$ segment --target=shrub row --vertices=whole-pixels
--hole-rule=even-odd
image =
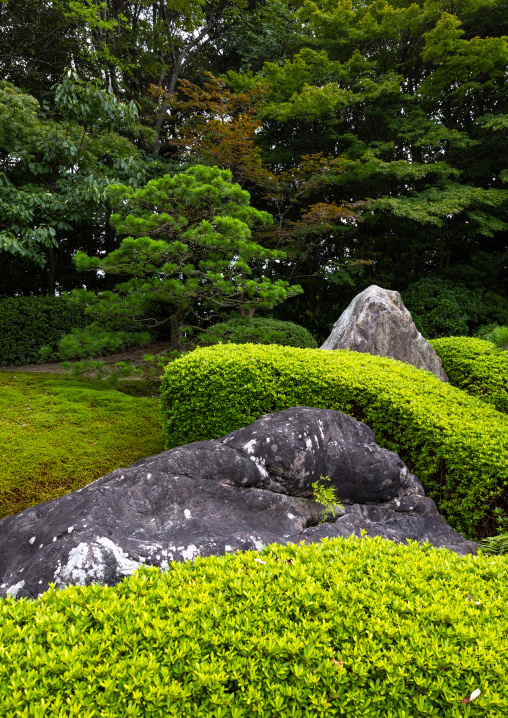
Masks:
[[[167,572],[145,567],[115,587],[90,586],[47,591],[38,601],[0,600],[0,700],[3,715],[54,718],[86,717],[273,718],[412,718],[416,716],[498,718],[506,715],[508,643],[508,560],[504,557],[462,556],[413,544],[403,547],[384,540],[347,538],[309,546],[275,545],[263,549],[262,561],[252,552],[172,564]],[[481,694],[471,703],[466,702],[478,688]]]
[[[75,327],[84,327],[88,322],[82,310],[61,297],[22,296],[14,298],[0,298],[0,364],[6,365],[11,364],[20,365],[42,362],[39,352],[42,347],[46,345],[55,350],[62,336],[70,331]]]
[[[292,322],[276,320],[269,318],[236,318],[214,325],[199,336],[199,343],[204,346],[216,345],[220,342],[225,343],[229,342],[237,344],[251,343],[258,344],[275,344],[303,348],[317,348],[317,342],[307,329]]]
[[[194,441],[216,438],[249,424],[264,414],[299,405],[340,410],[362,420],[373,429],[380,444],[398,453],[418,476],[449,522],[458,530],[470,537],[488,535],[489,507],[502,506],[502,494],[508,484],[508,417],[466,393],[437,379],[434,375],[395,360],[347,351],[329,351],[253,345],[221,345],[196,351],[168,365],[163,376],[161,388],[161,403],[167,448]]]
[[[445,370],[452,385],[460,388],[472,395],[480,397],[483,401],[493,405],[499,411],[508,413],[508,351],[495,351],[495,345],[491,342],[469,337],[451,337],[432,340],[431,343],[441,359]]]

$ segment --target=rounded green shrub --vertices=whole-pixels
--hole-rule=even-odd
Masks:
[[[488,534],[489,508],[497,505],[502,507],[508,483],[508,417],[459,389],[442,382],[430,373],[392,359],[346,351],[330,351],[252,345],[222,345],[197,350],[169,364],[162,379],[161,403],[167,448],[199,440],[217,438],[251,423],[265,414],[300,405],[338,410],[349,414],[372,428],[380,445],[396,451],[422,481],[427,491],[436,501],[441,511],[454,528],[471,537]]]
[[[260,344],[275,344],[303,348],[317,348],[317,342],[307,329],[292,322],[276,320],[269,318],[236,318],[214,325],[200,335],[199,342],[202,346],[208,346],[225,343],[243,344],[247,343]]]
[[[476,338],[466,337],[450,337],[432,340],[431,344],[441,359],[445,371],[452,385],[480,398],[485,402],[491,404],[499,411],[508,413],[508,352],[502,351],[495,351],[495,345],[491,342]]]
[[[508,654],[508,559],[504,556],[463,556],[421,545],[401,546],[387,540],[349,537],[307,546],[271,545],[260,554],[249,552],[171,564],[167,572],[145,566],[113,588],[96,585],[48,591],[36,600],[0,599],[0,702],[5,716],[144,718],[408,718],[431,716],[435,718],[504,718],[507,704],[506,661]]]
[[[412,284],[401,295],[405,305],[410,312],[419,331],[427,338],[450,336],[468,335],[475,331],[481,324],[505,319],[508,314],[507,300],[500,295],[492,292],[483,292],[477,289],[470,289],[462,284],[455,283],[449,280],[429,275]]]

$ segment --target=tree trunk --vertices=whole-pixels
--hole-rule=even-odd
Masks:
[[[171,331],[171,346],[172,350],[180,350],[181,334],[181,328],[183,317],[182,309],[178,309],[171,317],[170,321]]]
[[[197,35],[182,48],[178,56],[174,56],[174,60],[173,64],[167,85],[166,93],[170,95],[175,92],[177,83],[185,64],[209,43],[211,38],[210,33],[222,16],[216,17],[214,8],[212,9],[206,25]],[[159,157],[162,140],[161,135],[162,126],[165,119],[169,105],[163,101],[155,124],[156,134],[154,145],[154,155]]]
[[[48,279],[47,288],[48,294],[53,294],[53,296],[55,292],[56,278],[56,266],[54,249],[51,245],[48,248]]]

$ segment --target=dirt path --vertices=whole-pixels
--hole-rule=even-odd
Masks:
[[[112,366],[117,362],[126,360],[141,361],[146,354],[157,354],[162,352],[171,350],[170,342],[159,342],[152,345],[140,348],[136,348],[104,357],[101,358],[107,366]],[[20,366],[14,365],[4,366],[0,366],[0,371],[11,372],[30,372],[53,373],[57,374],[64,373],[61,362],[53,362],[55,363],[37,364],[32,364]]]

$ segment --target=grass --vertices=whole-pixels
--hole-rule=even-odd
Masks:
[[[2,469],[0,476],[0,517],[14,514],[36,504],[53,499],[80,488],[117,468],[130,465],[138,459],[163,451],[164,445],[157,399],[130,396],[110,388],[102,381],[86,379],[70,379],[45,373],[8,373],[0,372],[0,458]]]

